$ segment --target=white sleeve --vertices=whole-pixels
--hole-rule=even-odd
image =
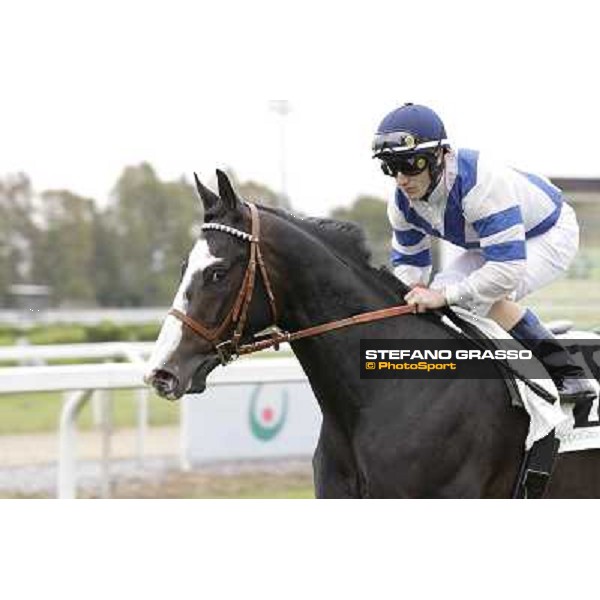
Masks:
[[[482,267],[473,272],[463,281],[447,286],[444,293],[448,303],[458,305],[479,312],[478,308],[492,304],[498,300],[509,296],[516,288],[526,269],[526,248],[525,229],[516,190],[510,185],[510,179],[503,176],[502,171],[488,173],[482,181],[478,183],[463,201],[463,209],[466,222],[471,224],[478,235],[481,248],[486,261]]]
[[[396,205],[395,200],[391,199],[388,205],[388,217],[393,231],[391,243],[391,259],[394,275],[409,287],[418,283],[427,284],[430,278],[432,265],[431,252],[431,240],[429,235],[410,224]]]

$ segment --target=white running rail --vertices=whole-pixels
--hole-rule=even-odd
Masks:
[[[89,359],[99,360],[122,359],[132,363],[142,364],[150,354],[154,345],[154,342],[107,342],[101,343],[56,344],[52,345],[32,345],[25,343],[0,348],[0,365],[15,362],[21,365],[34,366],[43,365],[52,360]],[[107,496],[109,485],[108,476],[110,459],[112,400],[110,394],[97,392],[65,394],[60,420],[61,424],[73,421],[82,408],[89,400],[93,400],[94,423],[98,425],[101,431],[102,477],[102,495]],[[135,400],[137,408],[136,437],[136,456],[138,467],[143,464],[145,443],[147,437],[149,390],[143,388],[135,391]],[[61,425],[61,431],[67,426]]]
[[[54,366],[6,367],[0,369],[0,395],[13,393],[55,391],[67,392],[60,419],[57,494],[57,498],[75,498],[77,494],[75,443],[76,439],[76,417],[93,392],[100,390],[123,389],[135,389],[145,393],[149,390],[142,381],[145,368],[142,360],[130,363],[112,363]],[[262,382],[275,383],[294,383],[306,381],[306,376],[295,358],[270,358],[266,359],[243,359],[224,368],[218,367],[209,377],[208,386],[254,384]],[[108,481],[102,481],[102,490],[108,490]],[[107,478],[107,468],[102,468],[103,472]]]

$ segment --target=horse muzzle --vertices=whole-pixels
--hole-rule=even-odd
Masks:
[[[145,383],[153,387],[155,391],[159,396],[173,401],[178,399],[186,393],[202,393],[206,388],[206,380],[209,373],[221,363],[219,357],[213,355],[203,359],[193,372],[192,377],[179,377],[170,370],[165,368],[154,369],[144,377]]]
[[[183,395],[183,392],[179,390],[179,381],[177,377],[165,369],[156,369],[144,377],[144,382],[153,387],[155,391],[159,396],[172,401],[176,400]]]

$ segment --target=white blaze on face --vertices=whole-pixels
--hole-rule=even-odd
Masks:
[[[169,361],[173,353],[177,348],[182,338],[183,330],[183,322],[171,315],[167,315],[160,332],[147,365],[147,378],[154,371],[163,367],[165,363]],[[211,254],[205,238],[200,238],[196,243],[188,258],[188,264],[173,302],[173,307],[186,314],[188,302],[185,296],[186,291],[193,281],[194,276],[198,275],[211,264],[221,260]]]

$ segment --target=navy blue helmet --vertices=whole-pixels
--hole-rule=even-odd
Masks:
[[[439,116],[431,109],[425,106],[408,103],[387,114],[379,126],[372,145],[373,157],[385,160],[399,154],[404,155],[426,151],[435,151],[440,148],[449,146],[444,125]]]
[[[444,165],[441,155],[449,145],[444,124],[438,115],[431,109],[425,106],[408,103],[387,114],[379,126],[372,145],[373,157],[381,160],[381,168],[384,174],[396,178],[399,172],[406,176],[416,176],[428,169],[431,181],[423,199],[427,199],[442,177]]]

